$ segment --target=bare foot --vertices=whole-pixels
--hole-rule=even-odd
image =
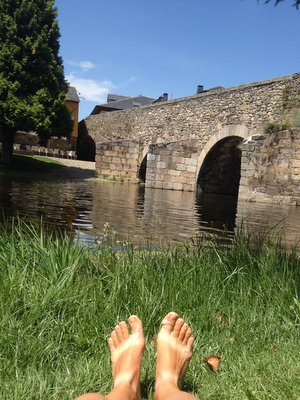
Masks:
[[[131,328],[131,334],[130,334],[127,326],[124,321],[120,322],[114,329],[108,342],[111,354],[112,372],[114,385],[114,389],[122,385],[129,386],[133,393],[133,398],[139,399],[140,395],[140,373],[141,363],[145,347],[145,342],[143,332],[143,328],[141,320],[137,316],[133,315],[129,317],[128,321]]]
[[[156,377],[156,382],[155,386],[156,394],[156,398],[161,396],[157,395],[161,390],[168,391],[180,389],[190,360],[192,356],[192,351],[194,339],[192,335],[192,330],[183,319],[179,318],[175,312],[170,312],[163,319],[157,340],[157,354]]]

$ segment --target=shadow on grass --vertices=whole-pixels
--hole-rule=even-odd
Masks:
[[[155,379],[153,378],[144,378],[141,383],[141,398],[144,399],[148,399],[149,397],[149,393],[154,393],[155,381]],[[184,383],[181,389],[181,390],[186,392],[189,393],[196,391],[196,387],[192,383],[188,381],[184,381]]]
[[[88,169],[73,167],[68,167],[56,160],[49,158],[37,156],[33,156],[14,154],[12,164],[8,167],[0,164],[0,172],[7,174],[18,175],[31,175],[42,174],[44,178],[48,176],[49,178],[66,179],[70,178],[75,179],[84,179],[91,178],[95,176],[95,171]]]
[[[64,165],[56,161],[43,157],[34,156],[20,155],[15,154],[13,157],[12,163],[10,166],[6,166],[2,165],[1,169],[6,172],[10,172],[10,171],[23,173],[25,172],[34,173],[38,172],[47,173],[55,171],[62,169]]]

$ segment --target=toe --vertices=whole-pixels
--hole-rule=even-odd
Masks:
[[[178,318],[176,322],[174,327],[173,336],[176,338],[178,338],[181,332],[182,326],[183,328],[184,320],[182,318]]]
[[[161,325],[161,329],[160,332],[169,333],[171,333],[176,323],[177,320],[178,322],[178,316],[175,312],[171,312],[167,314],[162,321]]]
[[[113,352],[115,350],[115,346],[112,338],[110,337],[108,341],[108,345],[109,347],[111,352]]]
[[[119,343],[119,341],[116,333],[115,330],[114,330],[111,335],[111,337],[113,344],[115,348],[118,347]]]
[[[143,332],[143,328],[141,320],[135,315],[133,315],[128,318],[129,324],[131,328],[132,333],[137,333],[135,332],[141,333]]]
[[[190,327],[188,325],[188,328],[185,334],[185,336],[183,340],[183,343],[186,345],[187,344],[189,339],[192,335],[192,331]]]
[[[192,352],[194,341],[194,337],[192,336],[190,336],[187,343],[188,351]]]
[[[118,339],[119,343],[123,342],[123,338],[122,331],[120,325],[117,325],[114,330]]]
[[[178,339],[179,337],[179,340],[183,342],[185,337],[185,335],[188,329],[188,327],[187,323],[184,323],[181,328],[179,334]]]
[[[125,340],[129,337],[129,333],[128,328],[125,322],[123,321],[121,321],[119,325],[120,327],[123,339],[125,339]]]

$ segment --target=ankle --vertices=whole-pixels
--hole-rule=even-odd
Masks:
[[[139,400],[140,398],[139,388],[137,388],[129,382],[124,382],[120,381],[115,383],[113,388],[112,391],[105,397],[109,400],[115,400],[115,399],[120,397],[120,396],[130,400]]]
[[[178,384],[176,380],[172,380],[158,379],[160,380],[156,380],[154,394],[154,400],[158,400],[166,398],[170,393],[174,393],[175,392],[180,391]]]

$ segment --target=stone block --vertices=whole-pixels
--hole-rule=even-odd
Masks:
[[[166,174],[173,176],[180,176],[181,172],[180,174],[180,171],[171,169],[169,170],[168,171],[167,169]]]
[[[173,185],[174,190],[181,190],[182,192],[183,188],[183,184],[181,183],[176,183],[176,181]]]
[[[298,168],[300,168],[300,160],[298,160],[293,159],[290,163],[291,167]]]
[[[162,187],[164,189],[170,190],[174,189],[174,183],[172,182],[163,182]]]
[[[196,180],[195,179],[195,174],[196,176],[195,172],[183,171],[181,172],[181,176],[182,176],[192,181]]]
[[[240,180],[239,185],[242,186],[244,185],[247,186],[248,180],[247,178],[241,177]]]
[[[146,181],[151,182],[155,181],[154,180],[152,176],[150,176],[146,175]]]
[[[183,165],[182,164],[184,163],[185,159],[185,158],[177,156],[173,156],[172,159],[174,163],[178,165],[179,164]]]
[[[106,175],[110,175],[111,173],[112,172],[108,169],[100,168],[98,169],[99,173],[99,174]]]
[[[112,157],[108,156],[103,156],[102,159],[103,163],[104,162],[110,163],[112,161]]]
[[[110,156],[113,157],[118,157],[119,156],[119,152],[114,149],[111,151],[110,152]]]
[[[195,189],[194,190],[194,185],[190,184],[186,184],[183,186],[183,190],[186,191],[194,191]]]
[[[189,166],[188,164],[187,168],[187,172],[196,172],[196,166]]]
[[[154,160],[152,161],[153,160],[148,160],[147,163],[147,169],[150,168],[154,168],[156,166],[156,162]]]
[[[196,159],[186,158],[185,160],[185,164],[188,166],[197,166],[197,161]]]
[[[170,162],[171,157],[169,156],[171,155],[162,154],[158,156],[158,159],[159,161],[167,163]]]
[[[299,175],[300,173],[300,168],[291,168],[290,171],[291,174],[294,175]]]
[[[176,167],[177,170],[180,171],[186,171],[188,167],[184,164],[177,164]]]
[[[155,154],[148,153],[147,156],[147,163],[150,161],[155,161],[156,157]]]
[[[184,184],[190,183],[190,180],[185,177],[181,176],[177,176],[179,177],[174,177],[174,183],[180,183],[186,185]]]
[[[157,168],[160,169],[165,169],[166,167],[166,163],[161,161],[158,161],[157,164]]]
[[[164,181],[166,175],[162,174],[156,174],[155,177],[156,182],[157,181],[162,181],[160,182]]]

